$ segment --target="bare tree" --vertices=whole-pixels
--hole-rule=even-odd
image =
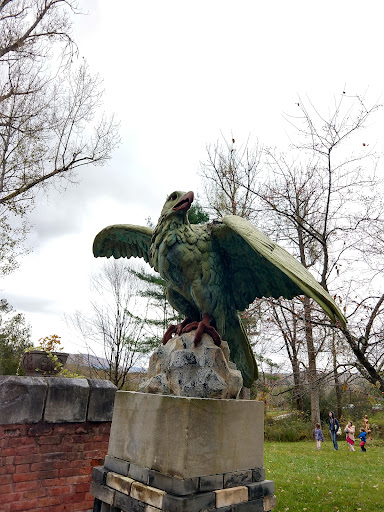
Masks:
[[[289,156],[267,149],[263,163],[263,181],[252,188],[240,178],[236,181],[237,189],[250,192],[259,200],[253,202],[253,208],[264,213],[257,218],[268,234],[296,255],[303,265],[316,276],[323,287],[335,296],[350,321],[345,329],[340,324],[332,325],[310,299],[304,298],[299,309],[287,301],[282,305],[293,314],[282,317],[281,300],[276,306],[274,312],[278,324],[286,331],[288,319],[290,333],[295,332],[295,323],[299,322],[305,341],[307,356],[307,373],[311,396],[312,423],[319,421],[319,375],[317,369],[317,359],[331,344],[332,330],[339,330],[355,355],[353,364],[372,383],[384,390],[382,373],[383,365],[382,320],[384,297],[380,292],[382,284],[377,278],[382,266],[372,261],[374,254],[382,254],[378,247],[372,251],[372,236],[382,241],[383,219],[382,183],[376,175],[377,156],[368,143],[358,138],[371,115],[378,110],[379,104],[368,107],[360,96],[349,97],[344,92],[335,103],[333,111],[326,117],[322,116],[310,102],[308,107],[300,100],[297,106],[299,114],[288,119],[298,130],[302,138],[292,149]],[[351,358],[343,356],[343,362],[335,360],[333,366],[336,387],[340,386],[336,371],[340,364],[351,365]],[[217,187],[222,185],[217,179]]]
[[[248,143],[244,145],[237,145],[233,137],[229,143],[225,138],[222,144],[218,142],[213,146],[207,146],[207,161],[200,164],[200,174],[203,179],[203,183],[206,201],[209,208],[217,217],[229,214],[236,215],[250,219],[255,213],[253,207],[255,200],[253,192],[259,171],[261,151],[257,144],[254,149],[250,149]]]
[[[126,385],[130,370],[141,363],[143,356],[153,348],[150,340],[147,339],[146,333],[145,306],[139,304],[137,299],[139,279],[133,274],[128,264],[122,260],[108,260],[99,272],[91,277],[91,286],[95,296],[91,303],[92,313],[88,314],[77,312],[71,319],[72,324],[80,332],[87,344],[89,350],[96,355],[102,350],[103,356],[107,363],[106,368],[102,358],[100,358],[98,368],[94,367],[94,371],[100,376],[105,374],[120,389]],[[144,310],[144,318],[140,317]]]
[[[5,0],[0,3],[0,183],[1,229],[5,232],[12,216],[23,217],[33,206],[37,190],[53,182],[74,180],[79,167],[90,164],[102,165],[110,158],[111,152],[119,142],[118,127],[113,117],[107,117],[99,113],[102,102],[102,83],[99,76],[91,74],[85,61],[77,64],[77,48],[71,36],[72,15],[77,13],[77,3],[72,0]],[[23,237],[21,231],[10,234],[10,250],[16,249]]]

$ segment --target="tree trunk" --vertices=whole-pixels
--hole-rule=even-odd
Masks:
[[[292,358],[291,361],[293,373],[294,383],[294,393],[296,405],[296,410],[299,412],[303,412],[303,386],[301,380],[299,364],[297,358]]]
[[[340,418],[342,415],[342,387],[337,370],[337,356],[335,340],[335,334],[333,331],[332,338],[332,343],[331,347],[332,351],[333,371],[334,383],[335,383],[336,403],[337,418]]]
[[[320,415],[319,392],[318,378],[316,364],[316,353],[314,344],[312,324],[311,321],[311,309],[310,299],[305,296],[304,299],[305,332],[307,348],[308,362],[308,373],[307,371],[311,406],[311,422],[313,427],[315,427],[316,423],[320,423]]]

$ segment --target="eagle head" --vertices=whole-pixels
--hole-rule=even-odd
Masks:
[[[190,191],[186,193],[182,191],[175,191],[170,194],[167,199],[164,205],[161,213],[161,217],[165,216],[169,216],[178,212],[184,212],[184,214],[188,211],[191,206],[194,199],[194,192]]]

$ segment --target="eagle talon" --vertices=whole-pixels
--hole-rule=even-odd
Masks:
[[[196,329],[194,341],[195,347],[201,340],[204,332],[210,335],[214,341],[215,345],[220,346],[222,341],[220,336],[216,329],[210,325],[211,318],[210,314],[203,314],[203,319],[199,322],[195,321],[195,322],[190,323],[183,328],[182,332],[186,333]]]
[[[166,331],[163,336],[162,344],[164,345],[172,338],[173,334],[180,335],[183,331],[184,327],[190,322],[190,318],[185,318],[182,322],[176,325],[170,325]]]

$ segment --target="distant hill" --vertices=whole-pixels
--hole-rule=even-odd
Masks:
[[[108,363],[105,358],[99,357],[89,354],[69,354],[68,361],[67,359],[67,364],[82,366],[86,366],[86,367],[90,366],[93,368],[100,370],[108,368]],[[132,367],[128,373],[146,373],[148,369],[140,367]]]

